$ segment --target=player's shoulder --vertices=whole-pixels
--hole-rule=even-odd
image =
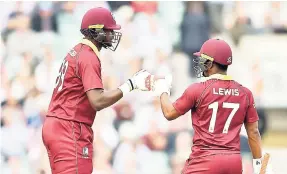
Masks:
[[[213,79],[207,79],[209,80],[204,79],[198,82],[193,84],[194,85],[193,88],[196,88],[202,91],[203,91],[214,83],[216,81]]]
[[[75,47],[70,48],[68,52],[67,51],[66,59],[69,61],[76,60],[78,58],[79,52],[79,46],[81,45],[78,44],[74,46]]]
[[[236,81],[233,81],[235,85],[236,84],[239,88],[239,90],[241,90],[249,96],[252,95],[252,91],[247,87]]]
[[[83,49],[79,55],[78,60],[80,64],[87,64],[96,65],[100,66],[100,60],[98,56],[91,50],[89,48],[88,49],[86,45],[83,45],[84,48]]]
[[[201,82],[197,82],[190,84],[188,87],[188,89],[199,89],[203,87],[205,85]]]
[[[191,90],[195,91],[193,90],[199,91],[203,91],[214,82],[213,81],[212,79],[210,80],[204,80],[197,82],[193,83],[190,85],[189,85],[187,89]]]
[[[204,89],[205,84],[201,82],[196,82],[191,84],[187,87],[186,92],[190,93],[197,94],[201,93]]]
[[[90,47],[86,45],[82,45],[82,47],[81,54],[79,55],[81,59],[86,60],[90,60],[90,58],[98,60],[99,59],[97,55],[97,54],[94,53],[92,49],[88,48]]]

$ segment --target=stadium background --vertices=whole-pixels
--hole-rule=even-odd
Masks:
[[[116,52],[103,50],[101,54],[103,77],[105,89],[114,89],[140,68],[146,68],[152,73],[159,75],[172,74],[174,78],[172,95],[173,99],[179,96],[187,86],[197,80],[192,72],[191,53],[199,50],[203,42],[209,38],[216,37],[226,40],[233,48],[234,62],[228,72],[237,80],[251,89],[256,99],[258,111],[261,117],[260,130],[262,134],[264,149],[271,153],[274,171],[278,174],[286,174],[287,148],[287,80],[286,75],[287,51],[287,2],[126,2],[7,2],[0,2],[0,28],[1,32],[0,47],[1,73],[1,87],[0,91],[1,101],[1,174],[50,174],[48,161],[41,137],[41,128],[54,85],[60,63],[66,54],[82,37],[79,31],[82,16],[89,8],[101,6],[112,9],[117,22],[122,25],[123,38]],[[161,112],[158,98],[143,92],[133,92],[116,104],[98,113],[93,127],[94,131],[94,174],[101,174],[115,173],[120,174],[178,174],[189,154],[192,143],[192,130],[189,113],[172,122],[166,121]],[[242,153],[245,169],[243,174],[249,174],[252,170],[251,157],[247,146],[244,130],[242,133]]]

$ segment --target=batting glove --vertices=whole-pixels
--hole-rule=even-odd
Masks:
[[[141,70],[135,74],[123,84],[122,85],[118,87],[123,93],[123,95],[124,95],[133,90],[137,89],[143,91],[147,91],[151,90],[150,85],[151,87],[150,83],[153,83],[151,78],[151,74],[147,71],[145,70]]]
[[[172,86],[172,77],[173,76],[169,75],[164,78],[160,78],[158,79],[153,81],[154,84],[150,85],[152,86],[152,90],[156,96],[160,96],[164,93],[168,93],[166,94],[170,95],[170,91]]]

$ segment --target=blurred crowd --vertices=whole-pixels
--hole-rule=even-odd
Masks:
[[[107,50],[101,50],[102,74],[105,90],[114,89],[142,67],[154,74],[161,75],[173,74],[174,78],[172,93],[173,98],[179,97],[185,88],[192,82],[196,80],[193,70],[192,53],[198,51],[203,43],[209,38],[225,33],[235,47],[239,44],[242,36],[248,34],[277,33],[287,33],[287,2],[281,2],[176,2],[129,2],[125,1],[99,2],[15,2],[5,1],[0,3],[0,29],[1,33],[0,44],[1,78],[0,96],[1,100],[1,174],[45,174],[50,173],[47,155],[42,143],[41,130],[42,126],[54,86],[60,64],[70,48],[79,42],[82,37],[79,31],[82,17],[86,11],[92,7],[106,7],[113,11],[117,23],[121,24],[123,36],[118,49],[114,52]],[[190,112],[175,121],[169,122],[163,117],[158,98],[148,93],[142,92],[133,92],[115,105],[98,113],[93,127],[94,133],[94,174],[101,174],[179,174],[185,162],[189,155],[192,144],[192,133]]]

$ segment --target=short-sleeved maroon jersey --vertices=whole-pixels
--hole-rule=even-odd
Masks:
[[[101,76],[101,64],[99,58],[99,54],[98,50],[93,43],[85,39],[73,48],[69,52],[65,58],[59,70],[59,76],[57,77],[55,87],[49,107],[48,111],[47,116],[60,118],[84,123],[91,126],[93,123],[96,113],[89,102],[86,92],[89,90],[97,88],[103,88]]]
[[[193,144],[191,157],[205,156],[207,155],[219,153],[240,153],[240,131],[244,122],[254,122],[259,120],[251,91],[233,80],[232,80],[230,76],[216,74],[209,77],[205,82],[195,83],[189,86],[181,97],[176,100],[173,105],[180,114],[184,114],[191,109],[192,115],[192,121],[194,132]]]

